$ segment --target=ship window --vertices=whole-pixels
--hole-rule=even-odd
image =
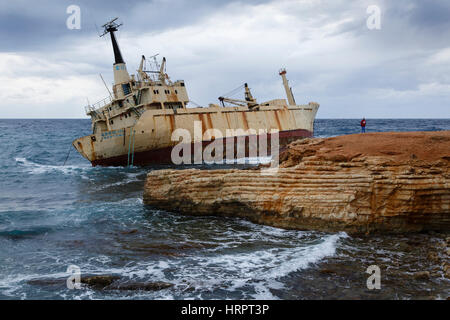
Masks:
[[[110,120],[110,124],[113,124],[114,123],[113,120]]]
[[[125,114],[125,118],[127,118],[127,114]]]
[[[183,88],[185,85],[184,83],[180,83],[180,84]]]
[[[152,110],[157,109],[161,109],[161,104],[159,103],[153,103],[147,106],[149,107],[146,108],[150,109],[154,109]]]
[[[175,91],[176,95],[178,93],[176,89]]]
[[[122,87],[124,95],[128,95],[131,91],[130,84],[128,83],[124,84],[122,84]]]
[[[165,108],[168,109],[175,109],[182,108],[182,104],[178,102],[165,102],[164,105]]]

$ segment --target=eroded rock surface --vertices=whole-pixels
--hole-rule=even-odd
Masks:
[[[306,139],[293,142],[280,156],[280,167],[277,173],[272,175],[261,174],[260,168],[245,170],[230,169],[216,170],[160,170],[150,172],[147,177],[144,194],[144,203],[162,209],[194,215],[213,215],[242,217],[257,223],[292,229],[311,229],[329,231],[366,232],[402,232],[428,230],[450,230],[450,131],[430,132],[376,133],[352,135],[323,139]]]

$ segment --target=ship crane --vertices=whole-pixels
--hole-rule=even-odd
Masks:
[[[247,83],[244,84],[245,92],[245,100],[234,99],[225,97],[222,96],[218,98],[220,102],[221,102],[223,107],[225,107],[225,102],[233,104],[239,106],[246,106],[250,109],[253,109],[259,106],[255,98],[253,98]]]
[[[155,77],[154,80],[159,80],[163,85],[167,85],[167,83],[171,84],[170,78],[166,72],[166,59],[167,58],[163,57],[161,65],[158,64],[156,57],[156,56],[160,54],[157,54],[151,57],[154,59],[154,65],[158,69],[160,69],[156,71],[154,70],[144,70],[145,60],[146,62],[145,56],[142,56],[141,62],[138,70],[137,70],[143,79],[149,79],[149,77],[147,73],[154,74],[156,75],[156,79]]]
[[[149,80],[149,76],[147,75],[145,70],[144,69],[145,64],[146,60],[145,56],[143,54],[140,62],[139,69],[137,71],[139,76],[141,80],[146,81],[144,80]]]

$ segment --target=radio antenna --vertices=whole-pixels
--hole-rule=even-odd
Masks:
[[[112,100],[112,95],[103,78],[101,74],[102,73],[99,74],[101,78],[103,83],[105,86],[105,87],[107,90]]]

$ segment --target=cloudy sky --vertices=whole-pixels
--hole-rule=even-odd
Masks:
[[[167,71],[173,80],[185,79],[190,99],[199,104],[217,103],[217,97],[247,82],[258,100],[262,101],[285,96],[278,70],[282,67],[286,68],[297,103],[320,102],[318,118],[450,118],[450,1],[446,0],[292,0],[256,1],[182,0],[74,1],[12,1],[0,0],[0,118],[85,118],[83,106],[101,99],[109,95],[99,77],[100,72],[109,86],[112,81],[113,55],[109,37],[98,38],[99,27],[111,18],[118,16],[124,24],[117,35],[123,56],[131,74],[137,69],[141,55],[167,57]],[[68,5],[78,5],[81,10],[81,30],[71,30],[66,27]],[[377,5],[381,11],[381,29],[369,29],[367,7]]]

